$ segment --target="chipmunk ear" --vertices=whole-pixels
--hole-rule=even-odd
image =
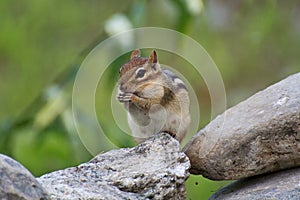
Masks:
[[[155,50],[154,49],[148,59],[148,62],[151,63],[157,63],[158,61],[157,55]]]
[[[138,49],[134,50],[131,54],[131,59],[138,57],[140,57],[141,52],[139,51],[141,50]]]

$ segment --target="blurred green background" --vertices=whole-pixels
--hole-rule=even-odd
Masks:
[[[289,75],[300,71],[300,2],[295,0],[287,1],[244,1],[232,0],[228,1],[174,0],[147,0],[111,1],[83,0],[48,1],[42,0],[16,1],[1,0],[0,6],[0,152],[9,155],[23,164],[36,176],[55,170],[64,168],[88,161],[92,157],[82,144],[77,134],[73,123],[71,102],[73,83],[78,69],[85,56],[99,43],[117,32],[125,29],[148,26],[169,28],[183,33],[193,38],[205,48],[217,65],[222,76],[226,89],[228,107],[232,106],[271,84],[280,80]],[[120,147],[134,146],[133,141],[118,128],[110,115],[105,114],[111,112],[109,105],[112,91],[118,79],[118,70],[121,64],[128,60],[128,54],[119,58],[109,67],[99,85],[96,101],[98,119],[113,142]],[[228,182],[218,182],[205,179],[200,176],[191,176],[187,182],[187,199],[207,199],[210,195]],[[210,121],[210,98],[205,85],[200,77],[191,76],[187,74],[186,78],[197,92],[201,114],[200,129]],[[185,62],[174,58],[166,52],[160,52],[165,63],[180,65]]]

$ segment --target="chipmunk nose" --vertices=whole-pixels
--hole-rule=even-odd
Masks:
[[[125,86],[123,85],[125,84],[120,84],[119,89],[119,90],[125,92],[123,91],[127,91],[127,87]]]

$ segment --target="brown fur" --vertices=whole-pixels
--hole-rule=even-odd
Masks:
[[[189,104],[189,97],[187,89],[182,81],[175,74],[168,70],[161,69],[158,60],[156,52],[152,51],[151,55],[147,58],[141,57],[139,49],[132,52],[130,61],[123,65],[120,70],[119,91],[118,99],[125,107],[129,113],[129,118],[128,122],[134,136],[141,139],[137,139],[138,143],[142,141],[144,137],[148,137],[160,131],[163,131],[168,133],[180,141],[181,141],[186,134],[190,123]],[[142,76],[137,78],[137,74],[141,68],[147,72]]]

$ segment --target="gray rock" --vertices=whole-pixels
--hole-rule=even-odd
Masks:
[[[45,191],[39,183],[33,176],[30,172],[19,163],[6,155],[0,154],[0,200],[36,200],[47,199],[47,195]]]
[[[266,199],[271,200],[299,200],[300,196],[300,168],[292,169],[270,174],[264,175],[259,176],[237,181],[222,189],[218,191],[208,199],[211,200],[262,200]]]
[[[196,135],[192,139],[186,146],[184,150],[190,159],[191,165],[191,173],[196,174],[201,174],[206,177],[215,180],[238,179],[275,171],[288,168],[300,166],[300,72],[281,81],[254,95],[248,99],[229,109],[224,113],[215,119]]]
[[[179,142],[168,135],[163,133],[155,136],[135,147],[110,151],[99,155],[90,161],[81,165],[63,170],[57,171],[44,175],[38,179],[42,185],[46,188],[52,199],[145,199],[185,199],[185,188],[184,184],[189,174],[190,163],[186,155],[181,152]]]

